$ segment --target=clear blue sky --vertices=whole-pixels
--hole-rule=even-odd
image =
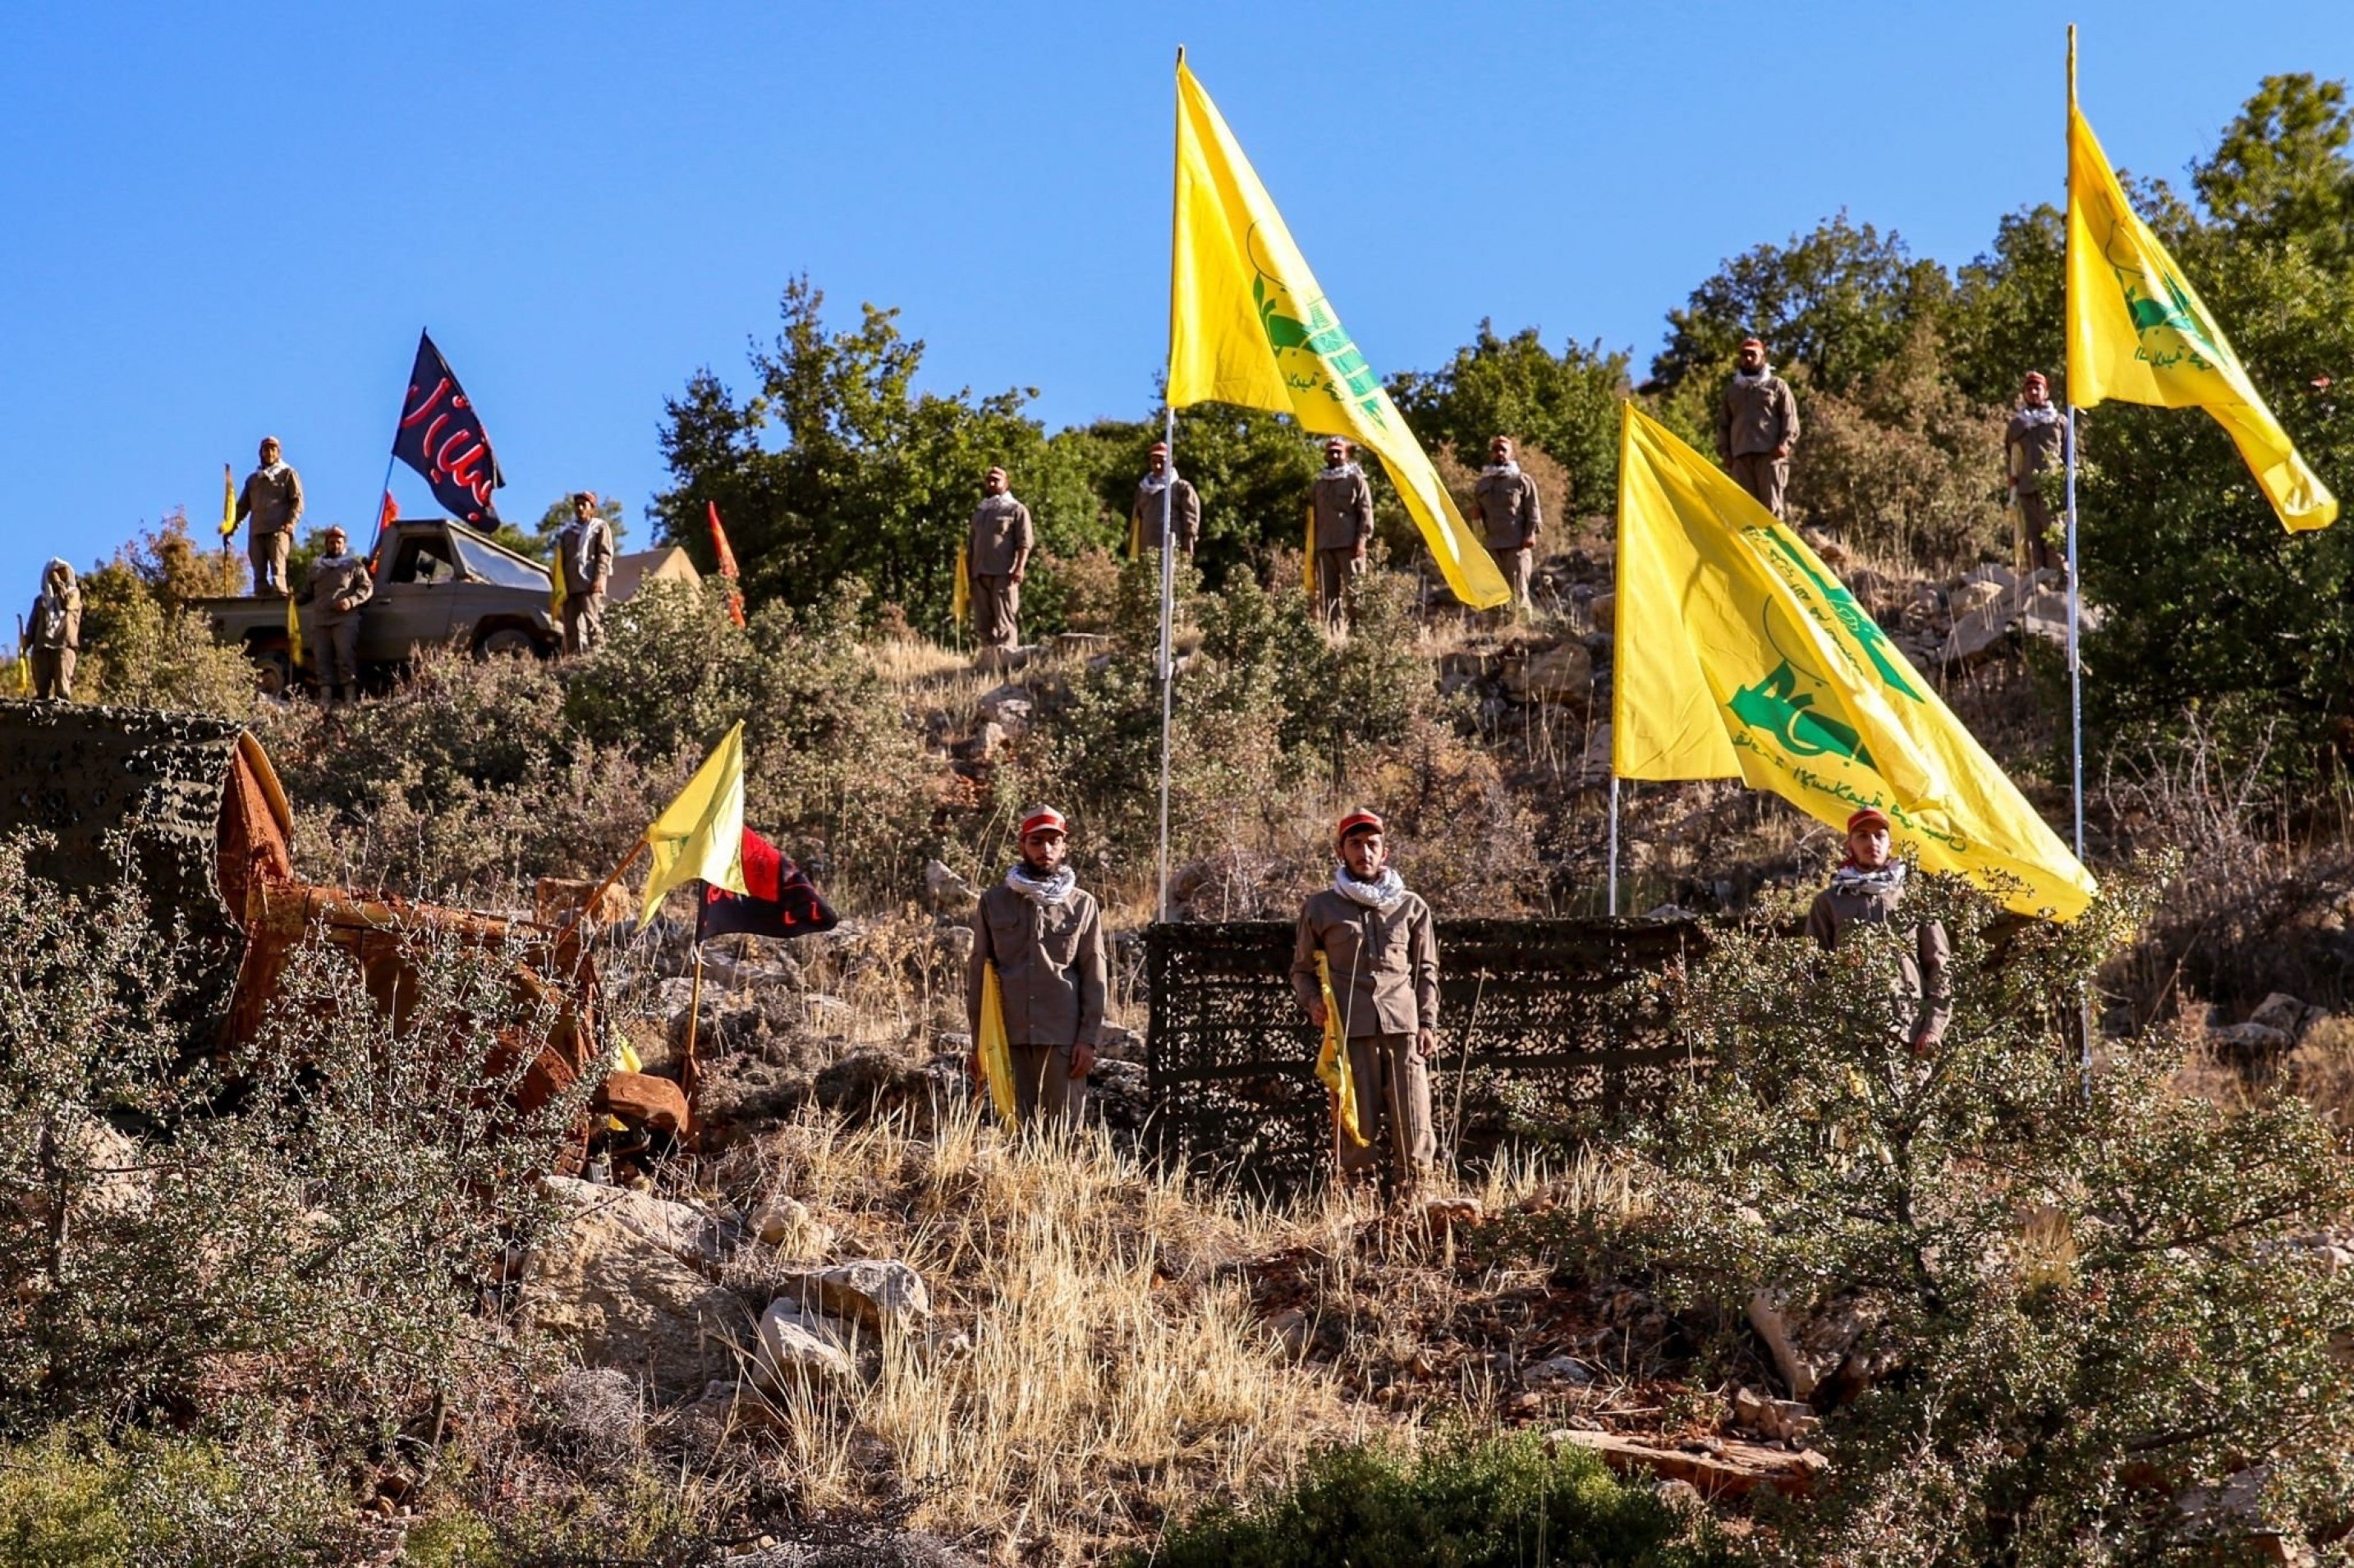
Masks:
[[[2062,195],[2063,8],[2026,5],[1074,5],[720,4],[521,5],[410,0],[390,5],[19,5],[0,65],[0,351],[1,599],[29,600],[48,554],[86,565],[176,504],[214,517],[222,461],[245,473],[261,433],[278,433],[307,482],[313,522],[368,520],[419,327],[429,324],[481,408],[510,482],[502,509],[524,521],[574,486],[619,495],[642,544],[644,503],[667,482],[655,442],[662,401],[704,364],[740,387],[747,336],[770,334],[783,282],[806,270],[846,323],[862,299],[902,306],[932,387],[1036,386],[1049,427],[1145,412],[1164,349],[1173,48],[1182,41],[1359,343],[1383,372],[1438,364],[1483,318],[1652,355],[1670,308],[1725,257],[1845,207],[1950,264],[1983,250],[2001,212]],[[2078,6],[2085,110],[2120,165],[2179,179],[2267,71],[2354,77],[2354,20],[2343,0],[2217,5],[2101,1]],[[430,500],[405,469],[392,486],[412,514]]]

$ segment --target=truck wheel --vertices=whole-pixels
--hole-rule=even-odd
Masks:
[[[474,652],[477,658],[508,657],[514,658],[541,656],[541,651],[537,641],[529,631],[518,627],[508,626],[496,628],[485,633],[476,643]]]

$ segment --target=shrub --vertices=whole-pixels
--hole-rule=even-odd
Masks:
[[[1458,1435],[1409,1460],[1382,1446],[1327,1448],[1310,1459],[1294,1486],[1246,1510],[1215,1504],[1174,1529],[1149,1553],[1132,1552],[1124,1560],[1134,1568],[1315,1568],[1344,1563],[1416,1568],[1532,1568],[1543,1563],[1664,1567],[1725,1561],[1707,1531],[1689,1540],[1690,1527],[1649,1489],[1619,1482],[1590,1453],[1572,1447],[1552,1455],[1533,1435],[1480,1440]]]

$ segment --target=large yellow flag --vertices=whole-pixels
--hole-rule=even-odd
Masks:
[[[1332,989],[1328,956],[1320,950],[1317,955],[1318,976],[1325,1020],[1315,1073],[1332,1093],[1337,1128],[1359,1148],[1368,1147],[1369,1140],[1363,1131],[1352,1071],[1344,1036],[1341,1012]]]
[[[1001,1119],[1009,1125],[1018,1122],[1018,1100],[1002,1008],[1002,987],[994,962],[985,962],[981,1021],[975,1048],[991,1104]]]
[[[1628,403],[1622,420],[1613,711],[1614,771],[1625,779],[1683,779],[1737,776],[1836,827],[1864,805],[1889,815],[1895,841],[1931,870],[1960,873],[1995,889],[2011,909],[2073,919],[2095,890],[2090,875],[1847,590],[1801,539],[1698,452]]]
[[[2083,408],[2111,399],[2173,408],[2203,408],[2224,427],[2285,526],[2292,532],[2326,527],[2338,518],[2338,501],[2305,462],[2252,383],[2214,318],[2158,239],[2133,210],[2096,138],[2076,105],[2073,28],[2069,58],[2069,200],[2067,222],[2066,303],[2069,401]]]
[[[741,865],[744,831],[743,723],[739,720],[711,753],[683,790],[647,830],[644,837],[653,865],[642,897],[640,930],[649,924],[667,891],[695,879],[740,894],[748,892]]]
[[[1172,408],[1217,401],[1293,415],[1306,431],[1346,437],[1378,454],[1456,597],[1482,609],[1504,603],[1510,592],[1490,556],[1469,534],[1439,479],[1375,373],[1342,326],[1255,172],[1180,55],[1177,69],[1178,100],[1169,399]]]

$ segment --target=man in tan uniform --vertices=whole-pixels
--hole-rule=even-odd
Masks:
[[[62,558],[52,558],[45,567],[40,589],[25,627],[27,652],[37,701],[70,701],[78,654],[82,600],[73,567]]]
[[[1740,344],[1737,371],[1727,384],[1716,415],[1717,454],[1734,479],[1778,519],[1783,515],[1790,453],[1800,432],[1796,400],[1789,386],[1769,369],[1761,340],[1751,336]]]
[[[1137,554],[1162,548],[1164,519],[1180,549],[1189,556],[1195,550],[1200,524],[1200,501],[1193,484],[1169,471],[1167,443],[1156,440],[1150,449],[1148,474],[1140,481],[1131,510],[1131,535],[1137,542]]]
[[[1835,949],[1847,930],[1855,924],[1896,925],[1908,874],[1907,863],[1892,857],[1890,821],[1879,809],[1865,807],[1851,814],[1847,822],[1847,855],[1810,907],[1807,931],[1826,951]],[[1914,923],[1900,953],[1895,994],[1905,1017],[1900,1028],[1904,1043],[1917,1055],[1927,1055],[1938,1045],[1951,1020],[1950,941],[1941,922],[1933,918]]]
[[[971,922],[974,941],[968,969],[967,1012],[975,1044],[971,1065],[976,1080],[981,1076],[979,1050],[984,972],[993,963],[997,972],[1020,1120],[1026,1127],[1037,1116],[1075,1126],[1084,1108],[1085,1086],[1102,1032],[1108,974],[1098,906],[1066,863],[1066,825],[1060,812],[1042,806],[1026,814],[1018,830],[1020,855],[1002,880],[981,894]]]
[[[1345,594],[1349,582],[1364,573],[1368,546],[1373,535],[1373,507],[1370,486],[1360,466],[1351,460],[1351,443],[1334,436],[1325,445],[1325,467],[1311,484],[1311,502],[1319,606],[1331,630],[1345,632],[1349,627]]]
[[[291,590],[285,574],[293,531],[303,511],[303,495],[298,472],[281,460],[280,441],[272,435],[262,439],[259,450],[260,466],[247,478],[235,511],[235,521],[251,520],[249,534],[249,557],[253,570],[255,595],[273,594],[283,597]]]
[[[1291,980],[1312,1022],[1323,1028],[1326,1017],[1315,958],[1325,955],[1347,1044],[1359,1126],[1369,1142],[1360,1149],[1344,1133],[1339,1139],[1342,1175],[1356,1179],[1383,1167],[1394,1191],[1407,1194],[1428,1173],[1436,1153],[1428,1062],[1436,1051],[1439,964],[1431,911],[1388,864],[1384,824],[1376,814],[1362,808],[1342,818],[1335,832],[1340,860],[1331,887],[1309,897],[1298,922]]]
[[[2029,372],[2023,381],[2020,408],[2006,427],[2005,450],[2010,503],[2020,535],[2015,554],[2021,571],[2041,571],[2064,567],[2062,553],[2052,538],[2055,512],[2043,489],[2041,476],[2060,470],[2064,463],[2067,429],[2063,414],[2049,398],[2047,380],[2040,372]]]
[[[1010,494],[1008,473],[1001,467],[991,467],[984,479],[984,496],[971,520],[968,552],[977,642],[984,662],[991,662],[1017,646],[1020,590],[1035,540],[1032,520],[1026,506]]]
[[[557,541],[557,569],[564,574],[565,597],[562,607],[563,650],[568,655],[587,654],[601,641],[601,613],[614,556],[611,530],[592,493],[582,492],[573,495],[573,515],[559,531]]]
[[[372,597],[373,584],[367,562],[348,553],[345,530],[331,524],[323,536],[324,553],[311,565],[298,602],[314,606],[314,657],[323,706],[356,700],[359,673],[357,651],[361,607]]]
[[[1532,613],[1530,592],[1533,544],[1542,524],[1542,509],[1534,482],[1518,466],[1511,439],[1500,435],[1490,439],[1489,464],[1482,470],[1475,488],[1475,506],[1480,519],[1484,544],[1506,578],[1517,613],[1524,619]]]

